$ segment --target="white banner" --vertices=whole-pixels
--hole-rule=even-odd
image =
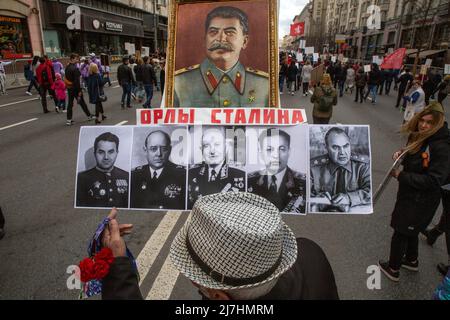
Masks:
[[[306,55],[313,54],[314,52],[314,47],[306,47],[305,49],[305,53]]]

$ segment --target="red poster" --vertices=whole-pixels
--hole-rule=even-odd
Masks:
[[[382,68],[380,69],[401,69],[401,68],[403,64],[403,60],[406,54],[406,48],[400,48],[395,51],[389,55],[384,58],[383,62],[380,67]]]
[[[290,25],[290,36],[303,36],[304,34],[304,32],[305,22],[300,22]]]

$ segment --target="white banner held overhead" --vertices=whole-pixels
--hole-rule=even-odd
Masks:
[[[364,72],[370,72],[371,70],[371,65],[364,65]]]
[[[305,53],[306,55],[313,54],[314,52],[314,47],[306,47],[305,49]]]
[[[184,108],[162,108],[158,109],[136,109],[136,124],[142,126],[162,124],[192,124],[215,125],[291,125],[306,123],[307,121],[306,113],[304,109],[258,108],[192,108],[188,109]]]

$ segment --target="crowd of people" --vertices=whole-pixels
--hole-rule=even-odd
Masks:
[[[65,65],[55,57],[51,59],[45,56],[40,57],[36,56],[25,64],[24,75],[29,84],[25,94],[32,96],[33,87],[39,94],[42,107],[44,113],[49,113],[47,102],[47,94],[54,102],[56,112],[67,113],[67,125],[73,125],[73,110],[74,100],[79,105],[89,120],[95,120],[96,125],[106,119],[103,104],[107,99],[104,90],[104,85],[111,85],[111,68],[108,64],[102,65],[101,59],[94,52],[85,57],[74,54],[70,55],[69,62]],[[117,80],[123,91],[121,102],[122,109],[132,108],[131,100],[140,103],[145,100],[142,106],[146,108],[151,108],[154,87],[159,91],[164,92],[165,72],[165,55],[155,54],[154,55],[138,58],[134,56],[124,56],[122,62],[117,71]],[[1,82],[0,91],[6,94],[4,66],[8,65],[3,61],[0,65],[0,78]],[[87,92],[88,102],[95,106],[95,116],[91,113],[84,97]],[[159,73],[159,81],[155,75]]]

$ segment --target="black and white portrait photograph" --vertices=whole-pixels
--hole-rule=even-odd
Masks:
[[[75,207],[128,208],[129,190],[129,175],[132,131],[132,127],[82,127],[80,131],[78,153],[75,203]]]
[[[154,126],[150,127],[135,127],[133,137],[131,183],[131,208],[150,209],[173,209],[184,210],[186,207],[186,179],[188,155],[188,136],[187,126]]]
[[[307,184],[306,173],[308,169],[308,129],[306,125],[297,125],[299,126],[281,127],[268,127],[264,126],[254,127],[247,127],[246,131],[247,141],[247,162],[246,166],[247,176],[247,191],[261,196],[272,202],[281,212],[285,213],[306,214]]]
[[[246,190],[246,174],[244,170],[245,162],[246,158],[245,154],[246,150],[245,127],[207,126],[191,126],[189,131],[190,135],[191,152],[188,176],[188,209],[191,209],[196,200],[202,196],[217,193],[232,191],[241,192]]]
[[[309,213],[358,213],[365,214],[373,212],[371,178],[370,132],[368,126],[352,126],[310,125],[310,132],[310,194]]]

